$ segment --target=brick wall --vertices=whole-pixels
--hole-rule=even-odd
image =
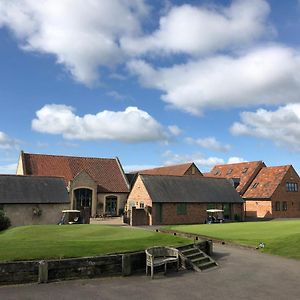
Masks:
[[[245,201],[245,210],[246,218],[256,219],[257,218],[264,218],[268,219],[273,218],[272,209],[272,203],[270,200],[266,200],[262,199],[261,200],[257,199],[258,200],[249,200]]]
[[[300,191],[296,192],[290,192],[286,191],[286,182],[292,182],[298,184],[298,189],[300,189],[300,179],[298,175],[292,167],[286,174],[282,181],[275,191],[271,198],[272,199],[260,199],[246,200],[245,208],[246,212],[246,218],[256,218],[300,218]],[[283,201],[287,203],[287,211],[282,210],[282,205]],[[280,202],[280,211],[276,211],[275,208],[276,202]]]
[[[290,168],[281,183],[276,190],[273,196],[272,195],[273,217],[276,218],[299,218],[300,216],[300,179],[298,175],[294,170],[293,168]],[[286,182],[293,182],[298,184],[298,192],[290,192],[286,191]],[[287,211],[275,211],[275,205],[276,201],[277,201],[281,202],[281,206],[283,201],[287,202]]]
[[[152,201],[140,177],[139,175],[128,197],[127,202],[127,208],[129,209],[130,206],[135,206],[136,208],[140,208],[141,206],[141,201],[144,205],[145,208],[147,206],[152,207]],[[152,225],[152,215],[149,215],[148,225]]]
[[[185,215],[177,215],[177,203],[162,203],[162,223],[159,222],[158,217],[156,213],[157,212],[155,204],[152,209],[153,221],[153,225],[162,224],[187,224],[200,223],[204,223],[207,217],[206,208],[207,210],[207,204],[203,203],[187,203],[187,211]]]

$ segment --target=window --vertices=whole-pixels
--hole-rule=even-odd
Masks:
[[[218,170],[214,172],[214,174],[215,176],[220,175],[221,175],[221,172]]]
[[[248,169],[248,167],[246,167],[242,170],[242,174],[243,172],[244,174],[247,173]]]
[[[282,203],[282,211],[287,211],[287,202],[285,201],[283,202]]]
[[[227,172],[227,176],[228,175],[232,173],[233,169],[229,169]]]
[[[298,192],[298,185],[297,183],[287,182],[286,183],[286,191],[291,192]]]
[[[275,211],[280,211],[280,203],[281,202],[277,201],[275,203]]]
[[[144,202],[140,202],[140,208],[144,208]]]
[[[257,182],[252,185],[252,189],[254,189],[260,184]]]
[[[186,215],[187,213],[187,204],[185,203],[178,203],[177,206],[177,215]]]

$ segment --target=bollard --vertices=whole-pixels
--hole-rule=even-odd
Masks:
[[[39,268],[38,279],[38,283],[47,283],[48,281],[48,265],[47,261],[43,260],[39,262]]]

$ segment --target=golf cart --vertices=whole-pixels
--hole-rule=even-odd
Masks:
[[[58,224],[58,225],[73,224],[82,224],[80,213],[80,210],[63,210],[62,212],[62,216],[60,221]]]
[[[208,215],[206,223],[210,224],[213,223],[223,223],[224,221],[224,214],[223,216],[224,210],[218,209],[209,209],[205,211],[207,211]]]

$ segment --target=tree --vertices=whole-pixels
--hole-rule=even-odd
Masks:
[[[5,215],[4,211],[0,210],[0,231],[4,230],[10,227],[11,225],[10,219]]]

